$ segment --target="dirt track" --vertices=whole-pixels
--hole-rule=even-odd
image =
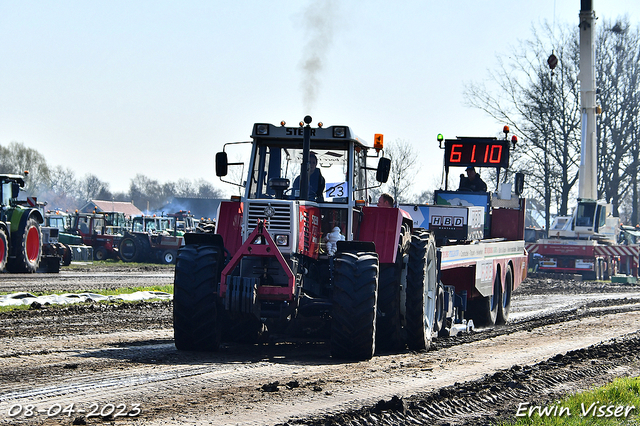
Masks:
[[[499,417],[513,417],[519,403],[543,403],[563,394],[608,381],[613,377],[639,374],[640,293],[632,286],[566,281],[529,280],[514,295],[512,323],[505,327],[436,341],[434,350],[424,353],[385,353],[367,362],[345,363],[332,360],[325,342],[284,342],[261,345],[225,345],[218,354],[178,353],[172,343],[171,302],[140,303],[135,305],[52,308],[0,315],[0,421],[9,424],[114,424],[158,425],[163,424],[243,424],[260,425],[283,424],[482,424]],[[102,419],[82,410],[110,413],[112,406],[115,413]],[[73,404],[74,411],[47,416]],[[27,418],[29,404],[40,410]],[[141,271],[145,274],[166,275],[166,271]],[[48,285],[64,286],[53,276]],[[81,287],[92,288],[90,281]],[[64,278],[68,284],[77,280]],[[100,282],[114,281],[103,277]]]

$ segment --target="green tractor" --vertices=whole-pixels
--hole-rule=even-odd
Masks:
[[[33,273],[37,271],[42,257],[42,237],[40,225],[43,221],[43,217],[39,209],[26,205],[17,199],[21,188],[25,186],[24,177],[20,175],[0,174],[0,271],[6,270],[13,273]]]

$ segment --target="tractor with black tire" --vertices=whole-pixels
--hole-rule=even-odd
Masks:
[[[103,261],[109,259],[115,259],[119,258],[118,248],[124,232],[124,214],[117,212],[98,212],[84,213],[76,211],[70,215],[71,224],[67,231],[71,234],[81,236],[83,244],[92,248],[92,255],[94,260]]]
[[[69,266],[72,261],[91,261],[93,258],[93,247],[83,244],[83,237],[76,232],[71,227],[71,215],[66,212],[58,210],[50,211],[45,211],[44,218],[44,226],[58,229],[58,241],[63,247],[61,266]]]
[[[43,222],[43,217],[38,209],[27,205],[18,199],[20,188],[24,188],[25,184],[24,176],[20,175],[2,174],[0,178],[0,271],[6,270],[12,273],[35,273],[39,268],[42,256],[42,236],[40,227]]]
[[[125,232],[119,245],[120,258],[125,262],[147,262],[167,264],[175,264],[178,249],[183,245],[184,230],[179,230],[177,226],[186,227],[190,230],[195,230],[192,217],[184,212],[179,213],[159,216],[153,215],[145,215],[134,217],[131,222],[131,229]],[[182,219],[179,224],[178,217]]]
[[[444,314],[437,309],[439,289],[438,259],[434,236],[429,230],[414,228],[411,216],[399,208],[367,207],[368,191],[372,187],[367,175],[373,173],[377,182],[387,182],[391,161],[383,155],[382,135],[375,135],[375,144],[370,148],[346,126],[311,127],[311,117],[305,117],[298,128],[259,123],[253,126],[248,176],[243,184],[225,180],[229,167],[245,166],[241,163],[229,163],[226,150],[239,143],[228,144],[216,157],[216,173],[224,181],[245,187],[245,195],[221,202],[214,232],[186,233],[184,246],[178,251],[174,287],[174,330],[176,347],[181,350],[216,351],[223,340],[253,342],[285,336],[325,338],[330,341],[332,356],[343,359],[364,360],[371,358],[377,350],[427,350]],[[378,159],[377,168],[367,166],[373,159]]]

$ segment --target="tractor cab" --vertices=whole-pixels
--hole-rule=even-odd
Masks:
[[[21,188],[25,187],[25,182],[23,176],[19,175],[13,175],[5,174],[0,176],[0,186],[1,202],[1,206],[6,208],[14,205],[17,203],[17,199]]]
[[[252,135],[252,151],[248,167],[242,217],[236,219],[242,221],[242,240],[237,243],[244,242],[260,221],[264,221],[267,230],[273,234],[276,243],[283,254],[297,253],[316,258],[321,254],[326,254],[324,245],[327,235],[335,231],[345,240],[353,240],[357,230],[357,213],[367,198],[368,180],[367,174],[373,172],[379,182],[386,182],[389,173],[390,159],[379,156],[382,149],[382,135],[377,135],[378,142],[374,149],[368,147],[347,126],[335,126],[325,127],[319,122],[317,128],[310,128],[310,119],[306,126],[301,122],[299,127],[286,127],[283,121],[280,126],[262,123],[254,124]],[[244,167],[244,163],[229,163],[226,151],[230,144],[225,144],[225,150],[216,155],[216,174],[222,178],[227,175],[229,166]],[[367,163],[372,158],[379,158],[377,168],[370,168]],[[225,210],[222,206],[222,218],[224,222]],[[230,247],[231,252],[239,247]],[[230,235],[224,243],[231,240]]]

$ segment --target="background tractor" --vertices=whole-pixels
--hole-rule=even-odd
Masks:
[[[124,262],[150,262],[166,264],[175,264],[177,251],[183,244],[185,232],[194,232],[196,225],[193,215],[183,210],[176,213],[161,216],[151,215],[146,215],[134,217],[131,224],[131,229],[125,233],[119,245],[120,257]]]
[[[31,207],[18,200],[19,190],[25,186],[24,176],[20,175],[1,174],[0,179],[0,194],[1,198],[0,211],[0,271],[5,270],[15,273],[32,273],[37,271],[42,257],[42,236],[40,226],[43,221],[42,215],[37,208]]]

